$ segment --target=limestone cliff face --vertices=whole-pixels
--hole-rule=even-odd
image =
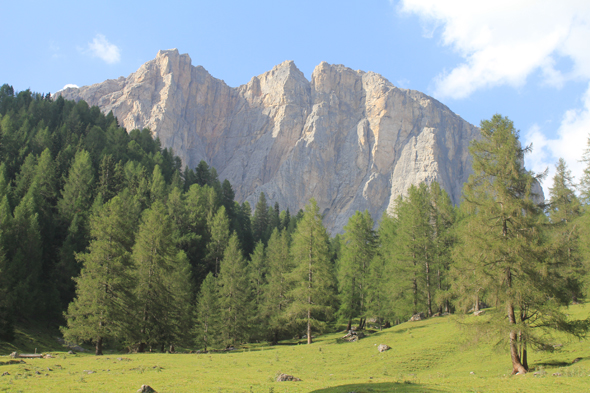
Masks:
[[[462,186],[471,172],[468,143],[479,135],[479,130],[460,118],[439,102],[419,92],[395,87],[380,75],[370,72],[355,71],[340,65],[333,65],[323,62],[315,68],[309,82],[290,60],[251,80],[247,84],[234,88],[213,77],[201,66],[193,67],[189,56],[175,50],[159,51],[157,56],[128,77],[79,88],[70,88],[58,93],[68,99],[84,99],[90,105],[97,105],[105,112],[112,111],[127,130],[148,127],[190,167],[195,167],[202,158],[216,168],[221,180],[227,178],[233,186],[238,200],[248,200],[253,207],[262,190],[269,201],[295,212],[314,196],[325,215],[324,223],[331,232],[340,232],[354,211],[368,209],[375,219],[379,218],[410,185],[438,181],[455,203],[459,202]]]

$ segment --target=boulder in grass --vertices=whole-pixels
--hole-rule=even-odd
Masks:
[[[388,347],[390,346],[384,344],[380,344],[378,347],[379,352],[383,352],[391,349],[391,347]]]
[[[411,317],[409,321],[411,322],[414,321],[419,321],[425,319],[425,317],[424,313],[420,312],[420,313],[415,314]]]
[[[139,393],[156,393],[156,392],[153,388],[148,385],[142,385],[140,389],[136,392]]]
[[[302,380],[298,378],[287,374],[282,373],[278,375],[276,379],[277,382],[286,381],[300,381]]]

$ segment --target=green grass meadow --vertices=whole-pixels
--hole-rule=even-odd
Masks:
[[[48,333],[19,331],[16,345],[0,344],[0,354],[6,355],[16,349],[22,352],[45,351],[56,357],[51,359],[26,359],[24,364],[7,364],[9,356],[0,356],[0,376],[0,388],[1,392],[136,392],[145,383],[159,392],[263,392],[267,393],[308,392],[334,393],[391,392],[590,392],[590,340],[579,341],[556,335],[555,342],[564,345],[554,353],[529,351],[530,374],[511,377],[511,365],[507,348],[495,345],[484,338],[477,340],[462,325],[474,317],[463,319],[451,316],[416,322],[408,322],[370,335],[357,342],[341,343],[342,333],[321,335],[312,345],[286,345],[270,346],[255,344],[227,353],[195,354],[129,354],[107,353],[103,356],[87,354],[67,355]],[[569,313],[575,318],[587,318],[590,314],[590,304],[570,306]],[[303,380],[299,382],[274,382],[278,373],[291,374]],[[392,349],[380,354],[377,349],[378,344],[388,344]]]

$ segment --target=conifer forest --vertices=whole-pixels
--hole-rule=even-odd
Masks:
[[[66,341],[92,343],[98,356],[107,348],[133,352],[164,351],[174,348],[221,349],[255,341],[274,343],[295,337],[312,344],[314,336],[341,323],[351,329],[390,327],[421,313],[426,317],[450,313],[474,312],[485,306],[492,317],[478,327],[490,335],[499,337],[508,344],[514,373],[528,371],[528,350],[549,348],[545,332],[558,330],[581,338],[588,332],[590,320],[570,321],[565,307],[588,297],[590,258],[590,149],[582,159],[586,166],[584,177],[576,185],[563,159],[558,162],[553,179],[525,170],[522,162],[529,148],[520,144],[518,131],[509,119],[498,114],[481,122],[481,138],[471,142],[473,173],[464,187],[461,205],[454,207],[447,193],[436,183],[412,186],[382,218],[358,211],[350,218],[342,234],[329,234],[322,222],[322,212],[313,199],[301,210],[293,213],[260,195],[256,206],[236,202],[231,183],[220,179],[215,169],[202,160],[196,168],[184,167],[171,149],[163,148],[148,129],[124,130],[112,114],[102,114],[98,107],[26,91],[18,92],[5,83],[0,89],[0,340],[12,341],[16,325],[31,323],[59,328]],[[551,185],[543,201],[540,183]]]

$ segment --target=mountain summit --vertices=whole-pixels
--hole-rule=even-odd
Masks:
[[[68,88],[58,93],[67,99],[84,100],[90,105],[97,105],[105,112],[111,111],[127,130],[147,127],[192,169],[202,160],[215,167],[221,180],[228,179],[234,188],[237,200],[247,200],[254,206],[262,190],[269,201],[296,213],[313,196],[322,210],[326,227],[333,233],[340,232],[354,211],[368,209],[375,219],[379,218],[410,185],[438,181],[455,203],[459,203],[462,186],[471,172],[468,143],[479,135],[479,130],[459,117],[438,101],[418,91],[398,88],[379,74],[353,70],[344,66],[322,62],[315,68],[309,82],[292,61],[285,61],[267,72],[252,78],[247,84],[234,88],[213,77],[201,66],[192,66],[190,57],[174,49],[158,52],[157,56],[127,77],[78,88]]]

